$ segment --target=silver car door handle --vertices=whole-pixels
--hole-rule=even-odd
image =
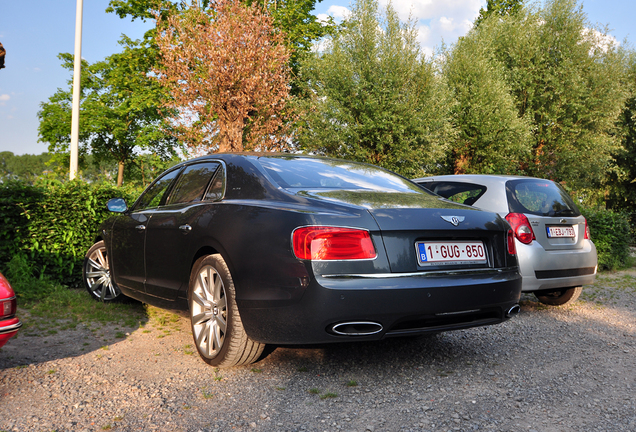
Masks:
[[[136,228],[134,229],[140,230],[138,231],[142,231],[146,229],[146,226],[144,225],[138,225],[134,227]]]
[[[187,224],[179,226],[179,229],[185,232],[189,232],[193,229],[192,228],[190,225]]]

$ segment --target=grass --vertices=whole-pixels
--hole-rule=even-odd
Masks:
[[[105,303],[96,301],[82,288],[70,288],[53,282],[46,277],[34,277],[35,273],[27,260],[23,258],[14,258],[2,272],[10,280],[18,298],[19,314],[24,326],[18,336],[31,336],[54,335],[60,330],[75,329],[80,323],[96,334],[100,330],[100,337],[104,338],[104,329],[113,329],[115,339],[126,339],[128,329],[142,328],[149,324],[155,329],[160,328],[161,333],[157,337],[161,338],[181,331],[181,317],[170,312],[134,301],[123,303]],[[143,329],[144,333],[152,332],[153,328]]]
[[[134,327],[149,320],[147,312],[141,303],[134,302],[128,303],[106,304],[93,300],[84,288],[70,288],[53,282],[45,276],[37,277],[29,261],[24,257],[17,256],[8,263],[6,268],[2,269],[4,275],[9,279],[16,294],[20,310],[27,311],[21,318],[23,322],[23,328],[20,334],[55,334],[58,330],[73,329],[80,323],[94,327]]]

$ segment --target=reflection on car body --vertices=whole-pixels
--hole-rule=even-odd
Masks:
[[[541,302],[550,305],[569,305],[578,299],[583,285],[594,283],[597,267],[597,254],[588,229],[587,222],[569,196],[558,184],[549,180],[518,176],[476,175],[448,175],[422,178],[413,180],[428,190],[453,201],[498,213],[507,219],[514,231],[520,269],[523,279],[523,291],[534,293]]]
[[[98,240],[86,255],[83,278],[92,297],[108,302],[130,297],[161,307],[189,312],[196,348],[207,363],[221,367],[255,362],[266,344],[299,344],[381,339],[385,337],[437,332],[500,323],[519,311],[520,279],[510,228],[498,215],[447,202],[394,173],[372,166],[348,161],[299,155],[242,153],[238,154],[216,154],[181,163],[158,177],[129,209],[122,199],[111,200],[108,205],[116,214],[104,223]],[[433,241],[451,248],[463,248],[463,254],[427,262],[427,257],[417,256],[416,244]],[[465,247],[482,248],[482,256],[474,257]],[[463,220],[458,226],[445,221],[445,216]]]

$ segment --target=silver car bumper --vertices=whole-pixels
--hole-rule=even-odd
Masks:
[[[563,288],[586,285],[594,283],[597,270],[597,251],[592,241],[585,240],[581,249],[559,250],[546,251],[538,242],[534,241],[529,245],[516,242],[520,270],[522,277],[522,292],[528,292],[553,288]]]

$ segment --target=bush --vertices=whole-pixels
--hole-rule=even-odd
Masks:
[[[0,263],[0,267],[6,268],[13,257],[20,256],[27,258],[37,278],[46,273],[54,282],[72,286],[80,285],[81,280],[81,266],[85,253],[94,241],[99,226],[110,214],[105,207],[106,202],[112,197],[123,197],[130,203],[137,195],[139,191],[129,188],[117,188],[109,184],[90,184],[77,180],[65,182],[55,181],[43,181],[32,186],[20,181],[12,181],[0,185]]]
[[[602,209],[582,209],[582,212],[586,218],[591,232],[592,239],[597,249],[599,269],[603,269],[612,270],[617,268],[626,266],[629,261],[629,256],[631,240],[631,229],[629,221],[629,216],[625,213]]]

